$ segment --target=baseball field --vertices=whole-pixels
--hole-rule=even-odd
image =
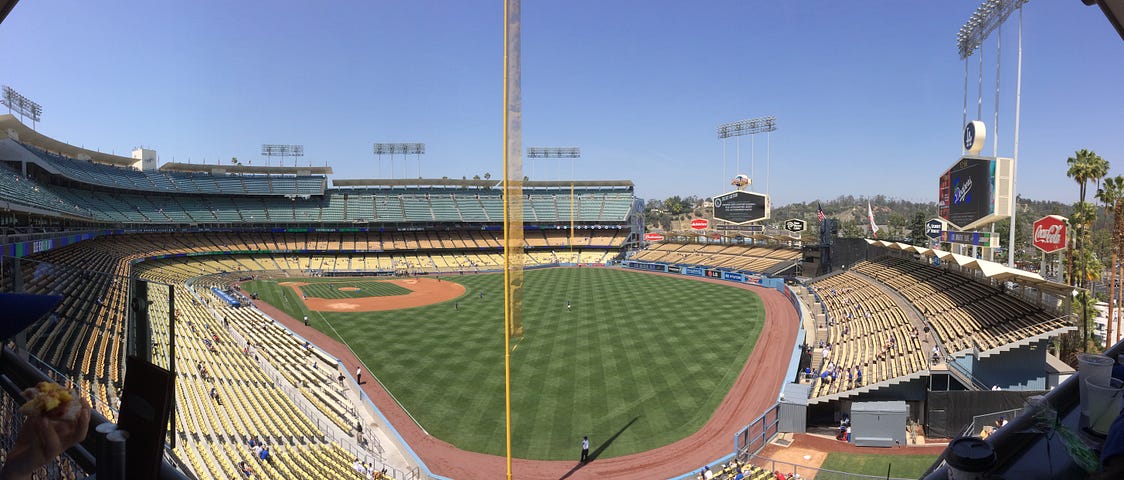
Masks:
[[[650,450],[685,437],[704,425],[733,383],[753,349],[764,322],[762,302],[755,293],[731,286],[606,268],[558,268],[526,272],[523,312],[526,335],[512,354],[513,453],[517,458],[552,460],[574,459],[581,436],[590,435],[592,457],[606,458]],[[464,450],[500,455],[504,454],[503,295],[501,273],[390,280],[367,278],[334,278],[259,280],[242,286],[297,319],[308,316],[312,326],[349,346],[377,378],[427,432]],[[341,309],[314,300],[357,305]],[[440,290],[441,294],[427,294],[426,289]]]

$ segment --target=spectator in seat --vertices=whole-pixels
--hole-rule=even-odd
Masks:
[[[246,477],[253,477],[253,472],[251,468],[244,461],[240,461],[238,465],[239,465],[239,470],[242,475]]]

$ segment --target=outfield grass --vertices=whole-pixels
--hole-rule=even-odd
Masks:
[[[591,453],[603,458],[650,450],[684,437],[702,427],[731,387],[756,342],[765,318],[758,295],[732,286],[611,269],[571,268],[528,271],[525,282],[524,321],[526,337],[512,354],[513,455],[524,459],[576,459],[582,435],[590,435]],[[378,378],[428,432],[463,449],[499,455],[504,454],[503,298],[501,273],[442,277],[466,286],[466,294],[456,300],[430,306],[386,312],[308,314],[313,326],[338,339],[343,338]],[[298,319],[307,313],[292,290],[267,281],[245,286]],[[573,304],[572,312],[565,309],[567,299]]]
[[[309,284],[298,287],[302,292],[309,297],[331,299],[394,296],[410,294],[411,290],[388,282],[364,280],[345,280],[341,281],[308,283]],[[358,291],[341,291],[340,288],[358,288]]]
[[[888,467],[892,478],[920,478],[939,456],[935,455],[889,455],[837,453],[829,454],[820,468],[833,471],[886,477]],[[816,474],[817,480],[830,479],[852,480],[854,478],[822,471]]]

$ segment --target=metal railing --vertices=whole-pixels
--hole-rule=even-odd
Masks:
[[[949,371],[954,373],[959,379],[968,381],[972,386],[979,390],[989,390],[990,388],[981,380],[976,377],[964,367],[957,362],[955,357],[950,355],[945,357],[945,362],[949,369]]]
[[[1018,408],[995,412],[973,416],[972,422],[962,431],[962,436],[980,436],[981,431],[986,427],[990,426],[998,428],[1000,425],[1001,419],[1012,420],[1021,414],[1024,408]]]
[[[802,478],[813,478],[820,480],[906,480],[906,478],[893,476],[892,468],[894,456],[885,456],[889,475],[872,475],[852,473],[801,465],[796,463],[778,460],[753,454],[737,457],[744,464],[750,464],[770,472],[779,472],[787,476],[793,476],[798,475]]]

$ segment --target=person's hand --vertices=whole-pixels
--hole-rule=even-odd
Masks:
[[[74,421],[60,420],[51,420],[42,416],[28,416],[7,457],[7,461],[0,472],[0,480],[30,479],[32,473],[71,447],[85,439],[89,425],[91,411],[89,403],[85,399],[81,399],[81,411]]]

